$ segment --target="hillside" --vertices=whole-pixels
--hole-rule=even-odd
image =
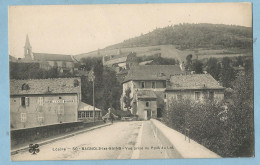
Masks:
[[[166,45],[178,45],[178,49],[206,48],[213,49],[221,49],[236,48],[243,49],[248,48],[252,48],[252,28],[246,27],[229,25],[209,24],[180,24],[178,25],[170,26],[162,28],[158,28],[146,34],[133,38],[126,40],[121,43],[109,46],[105,49],[110,49],[145,46]]]
[[[170,58],[174,58],[180,61],[184,61],[187,55],[191,54],[195,55],[196,53],[200,59],[212,57],[235,56],[245,56],[252,55],[252,28],[239,26],[227,25],[205,24],[180,24],[178,25],[170,26],[162,28],[158,28],[146,34],[141,35],[141,36],[129,39],[117,44],[109,46],[105,48],[100,50],[87,53],[80,54],[75,56],[78,59],[86,57],[100,56],[111,55],[116,55],[119,47],[123,53],[136,52],[138,56],[148,56],[157,54],[161,54],[162,57]]]

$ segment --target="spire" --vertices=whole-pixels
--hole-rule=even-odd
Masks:
[[[26,37],[25,47],[30,48],[31,48],[30,41],[29,40],[28,33]]]

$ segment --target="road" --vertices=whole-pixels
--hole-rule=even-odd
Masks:
[[[26,151],[20,152],[14,155],[11,155],[11,159],[14,161],[25,160],[78,160],[101,159],[158,159],[169,158],[166,151],[168,149],[174,149],[170,146],[166,149],[160,149],[162,143],[157,139],[156,139],[153,131],[151,125],[150,121],[129,121],[127,122],[117,122],[109,126],[104,127],[90,131],[67,138],[44,145],[39,147],[40,152],[34,155]],[[178,158],[178,154],[171,156],[171,158]]]

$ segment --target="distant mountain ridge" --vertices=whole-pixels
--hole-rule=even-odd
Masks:
[[[163,28],[158,28],[146,34],[142,34],[141,36],[132,38],[124,41],[120,43],[106,47],[105,49],[114,49],[123,48],[140,47],[161,45],[176,45],[178,49],[182,50],[183,49],[203,48],[216,49],[238,48],[241,49],[252,49],[252,27],[246,27],[233,25],[215,24],[208,24],[204,23],[198,24],[188,24],[184,23],[186,24],[181,24],[172,26],[168,26]]]

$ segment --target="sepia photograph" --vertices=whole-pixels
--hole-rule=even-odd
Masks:
[[[203,158],[234,158],[247,157],[251,158],[255,156],[254,105],[253,36],[252,3],[169,3],[147,4],[102,4],[80,5],[8,5],[8,20],[10,107],[10,161],[71,160],[168,159]]]

